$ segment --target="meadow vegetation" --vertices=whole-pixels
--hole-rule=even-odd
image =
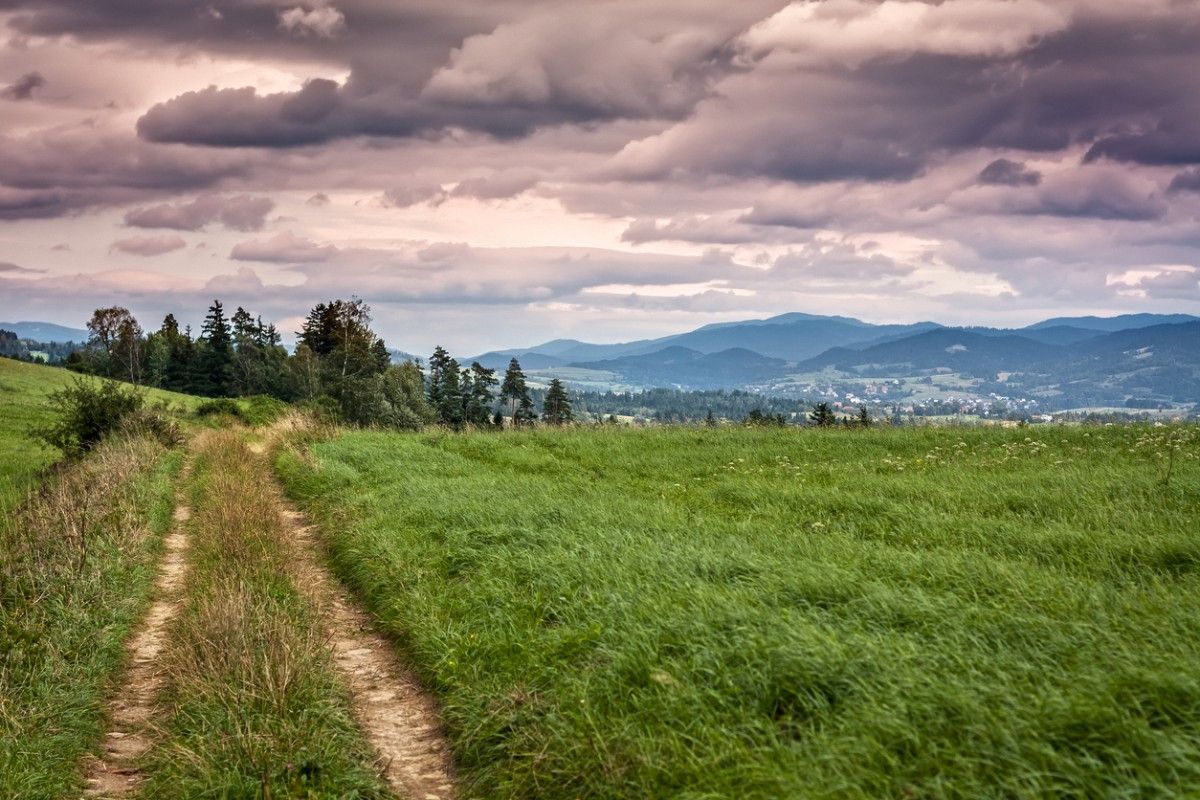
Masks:
[[[1200,434],[1196,427],[808,430],[768,428],[610,428],[413,434],[353,431],[280,453],[276,465],[291,493],[322,522],[333,566],[379,619],[442,703],[465,795],[484,798],[745,797],[1092,797],[1179,796],[1200,791]]]

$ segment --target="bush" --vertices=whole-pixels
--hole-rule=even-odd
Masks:
[[[51,394],[47,400],[56,413],[55,419],[47,425],[31,432],[34,438],[60,450],[68,457],[75,457],[92,449],[108,434],[118,429],[129,417],[142,411],[145,397],[138,391],[111,380],[96,382],[77,378],[72,384]]]
[[[226,415],[241,419],[244,415],[242,410],[236,401],[229,398],[217,398],[206,400],[198,405],[195,412],[198,417],[208,417],[222,415]]]
[[[242,412],[242,417],[249,425],[268,425],[276,421],[287,412],[288,404],[276,398],[266,395],[255,395],[244,398],[245,408]]]

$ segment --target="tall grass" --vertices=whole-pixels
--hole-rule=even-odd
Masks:
[[[276,461],[292,493],[321,518],[336,569],[376,613],[442,701],[464,787],[480,798],[1077,797],[1187,796],[1200,793],[1200,441],[1197,428],[812,431],[674,429],[473,434],[351,432]]]
[[[297,583],[293,546],[283,530],[280,501],[263,459],[251,455],[238,432],[215,431],[202,435],[191,497],[194,505],[184,608],[172,627],[164,658],[166,677],[162,739],[149,756],[143,794],[152,798],[238,797],[386,797],[371,755],[353,723],[347,697],[334,674],[323,622]]]
[[[64,796],[80,789],[79,760],[101,737],[105,695],[125,659],[124,640],[145,607],[163,534],[171,522],[173,476],[180,462],[149,437],[126,437],[108,440],[84,460],[68,464],[51,475],[21,509],[0,516],[0,797],[38,798]]]

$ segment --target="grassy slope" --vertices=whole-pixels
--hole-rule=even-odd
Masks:
[[[15,507],[33,484],[39,470],[52,462],[57,456],[56,452],[33,441],[28,436],[29,428],[48,422],[50,411],[45,401],[49,394],[68,385],[76,376],[67,370],[27,364],[0,357],[0,516]],[[164,403],[182,409],[192,409],[200,402],[199,398],[158,390],[148,390],[147,398],[152,404]]]
[[[163,533],[169,525],[173,504],[173,479],[180,460],[151,441],[107,442],[83,461],[55,473],[22,512],[0,516],[0,720],[0,797],[41,798],[78,796],[80,785],[79,761],[101,738],[104,703],[112,680],[125,662],[124,640],[145,608]]]
[[[297,589],[291,548],[280,519],[279,498],[269,478],[264,481],[265,459],[251,455],[238,432],[222,431],[203,434],[191,494],[194,508],[183,611],[172,627],[164,658],[167,680],[164,696],[163,740],[151,751],[142,796],[151,798],[242,797],[368,798],[388,796],[371,763],[373,757],[354,725],[345,692],[336,679],[323,627],[303,593]]]
[[[312,447],[315,463],[287,453],[277,463],[292,492],[321,517],[336,567],[382,619],[442,699],[467,790],[476,797],[983,797],[1180,795],[1200,791],[1200,441],[1197,428],[845,431],[841,432],[679,429],[486,435],[350,433]],[[1185,438],[1168,487],[1161,482],[1167,437]]]

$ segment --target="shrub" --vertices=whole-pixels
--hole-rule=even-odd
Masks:
[[[120,427],[127,418],[141,411],[144,405],[144,395],[138,391],[111,380],[95,382],[77,378],[72,384],[51,394],[47,401],[57,413],[50,423],[31,432],[34,438],[60,450],[68,457],[78,456],[92,449],[108,434]]]
[[[236,401],[229,398],[213,398],[205,401],[198,405],[195,412],[198,417],[208,417],[222,415],[228,415],[239,419],[244,416],[243,411]]]
[[[279,399],[266,395],[254,395],[242,399],[245,406],[242,412],[242,417],[249,425],[267,425],[274,422],[286,413],[288,405]]]

